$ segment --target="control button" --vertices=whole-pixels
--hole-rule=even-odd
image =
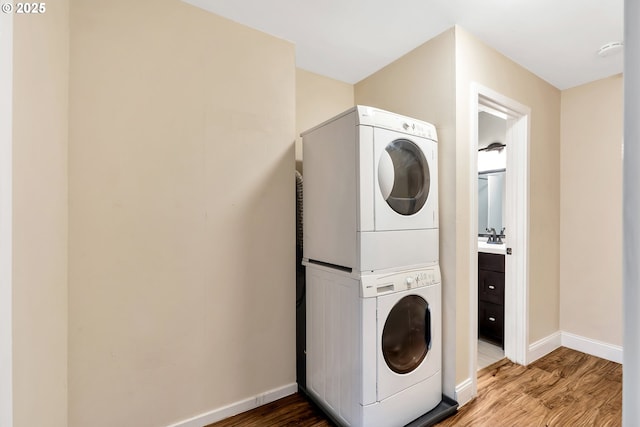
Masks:
[[[402,124],[402,128],[403,127],[405,131],[408,130],[409,126],[409,124],[405,122]]]
[[[414,282],[414,278],[410,277],[407,277],[405,280],[407,284],[407,288],[411,288]]]

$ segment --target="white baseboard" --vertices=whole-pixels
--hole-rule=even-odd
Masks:
[[[622,364],[623,358],[623,347],[584,337],[566,332],[561,332],[561,342],[562,346],[586,353],[598,357],[618,363]]]
[[[227,418],[258,407],[295,393],[297,390],[297,384],[293,383],[288,385],[262,393],[250,398],[224,406],[168,426],[169,427],[202,427]]]
[[[455,387],[455,399],[460,407],[471,401],[475,396],[473,388],[473,383],[471,379],[472,378],[468,378],[462,382]]]
[[[527,357],[527,364],[531,363],[544,356],[561,346],[569,348],[598,357],[618,363],[622,363],[623,357],[623,347],[588,338],[567,332],[563,331],[558,331],[530,345]]]
[[[529,345],[528,353],[526,359],[527,365],[550,353],[562,345],[562,333],[558,331]]]

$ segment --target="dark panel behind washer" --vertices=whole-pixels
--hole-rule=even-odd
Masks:
[[[302,264],[303,246],[302,226],[303,216],[303,181],[300,173],[296,170],[296,274],[296,380],[299,386],[302,390],[306,390],[306,297],[305,268]]]

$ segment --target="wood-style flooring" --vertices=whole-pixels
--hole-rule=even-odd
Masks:
[[[269,426],[288,427],[334,427],[334,424],[330,422],[318,408],[310,402],[300,393],[296,393],[268,404],[264,405],[252,410],[226,419],[205,427],[265,427]]]
[[[569,426],[573,427],[588,426],[621,426],[622,365],[565,348],[560,348],[526,367],[516,365],[504,359],[478,372],[478,397],[463,407],[453,416],[439,423],[437,427],[462,426],[487,427],[538,426],[542,427]],[[324,427],[333,426],[316,407],[298,393],[283,399],[213,424],[207,427],[259,427],[271,426]]]
[[[452,417],[438,424],[439,427],[458,426],[492,427],[501,426],[553,427],[558,426],[595,426],[600,427],[621,425],[622,403],[622,365],[565,348],[560,348],[526,367],[516,365],[504,359],[478,372],[478,397],[463,407]]]

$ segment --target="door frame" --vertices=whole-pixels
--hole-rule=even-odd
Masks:
[[[471,208],[469,244],[470,264],[468,283],[470,287],[469,311],[470,315],[469,376],[472,382],[472,394],[477,396],[477,351],[478,305],[477,249],[478,239],[478,186],[477,182],[478,168],[477,163],[478,151],[478,114],[481,109],[489,109],[503,116],[507,122],[506,145],[507,149],[506,194],[506,213],[505,224],[508,236],[505,240],[507,247],[512,249],[512,255],[506,255],[505,264],[505,294],[504,343],[505,357],[518,364],[526,365],[529,358],[528,354],[529,260],[528,248],[529,232],[529,158],[531,109],[493,90],[476,83],[471,84],[470,165],[470,204]]]

